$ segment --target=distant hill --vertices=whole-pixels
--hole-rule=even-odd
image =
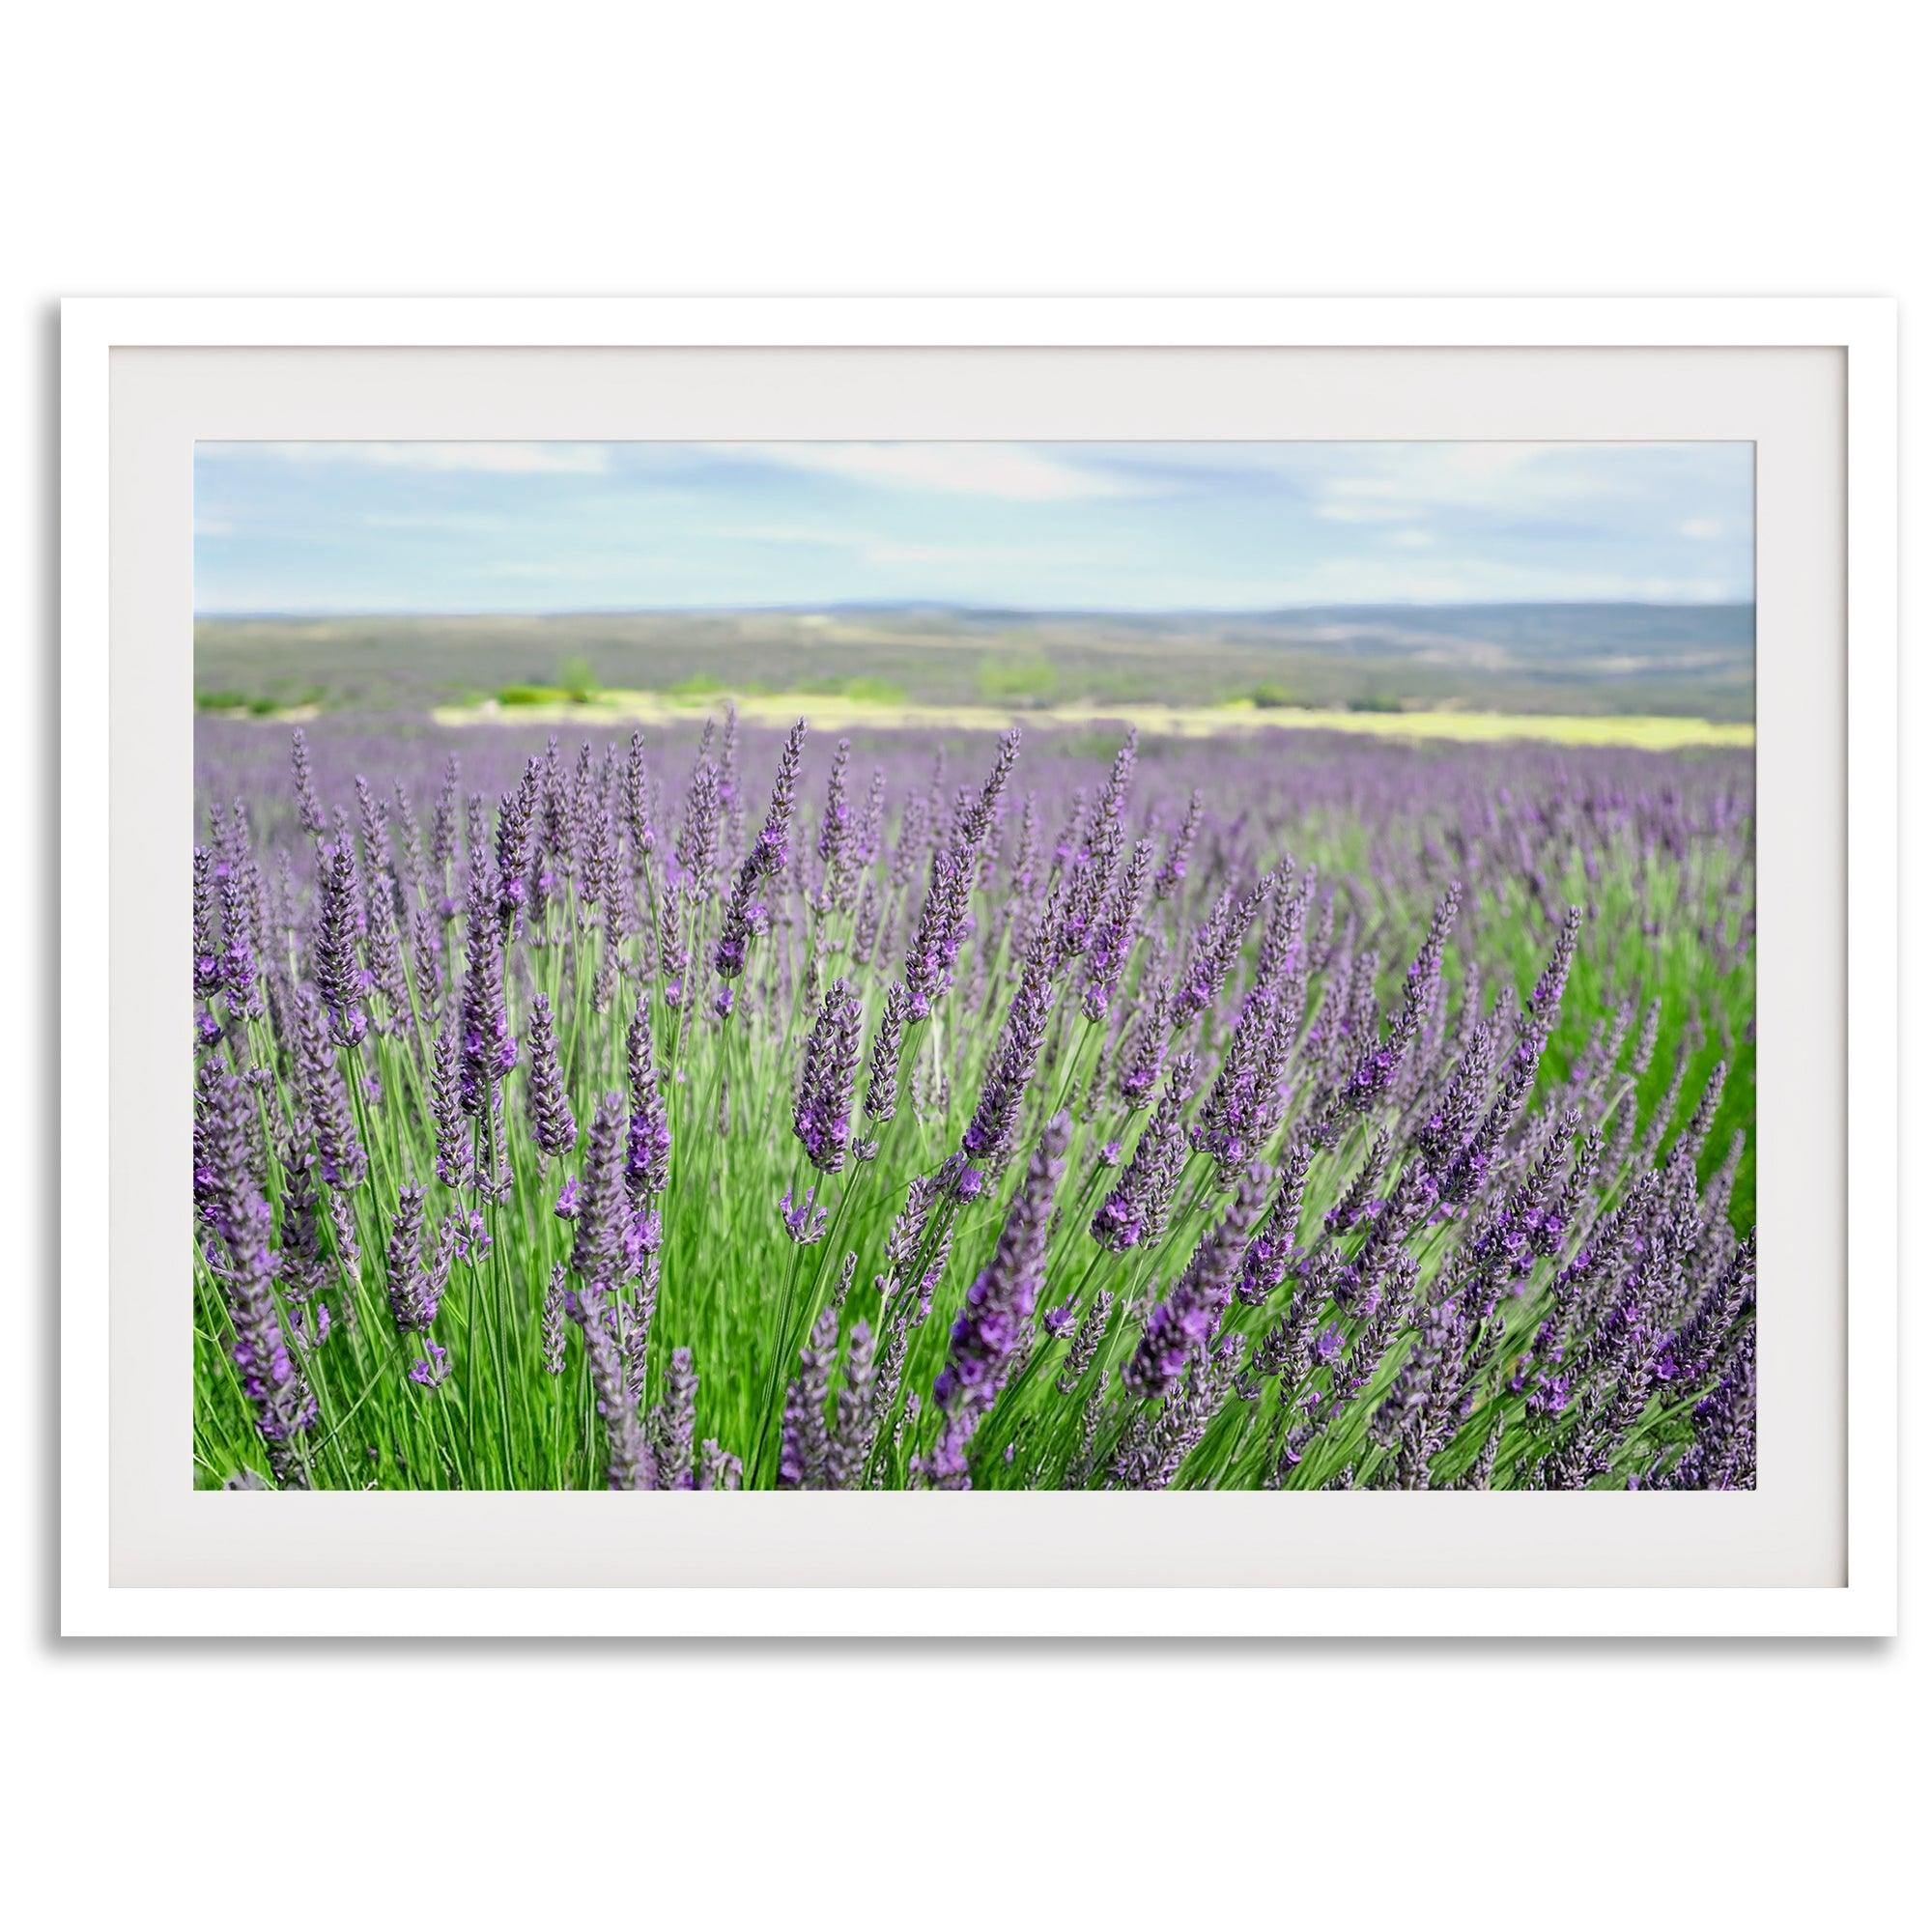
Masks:
[[[1754,609],[1749,606],[1598,605],[1341,606],[1247,612],[1036,612],[923,606],[842,606],[815,610],[559,613],[552,616],[405,616],[203,618],[196,622],[196,687],[204,701],[309,699],[330,705],[415,708],[520,684],[546,685],[585,677],[604,687],[663,690],[683,686],[827,691],[862,685],[931,702],[1066,699],[1207,701],[1261,694],[1264,701],[1315,705],[1432,706],[1591,714],[1638,713],[1748,721],[1754,712]]]

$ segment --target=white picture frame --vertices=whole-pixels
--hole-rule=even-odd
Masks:
[[[1896,333],[1892,303],[1869,299],[823,298],[84,300],[64,303],[62,332],[62,1631],[71,1635],[1886,1635],[1897,1628],[1897,881]],[[1812,1186],[1843,1186],[1843,1242],[1821,1231],[1844,1271],[1842,1377],[1810,1423],[1842,1430],[1842,1494],[1829,1498],[1842,1546],[1826,1551],[1831,1580],[1660,1582],[1641,1566],[1614,1584],[1324,1580],[1299,1585],[1191,1581],[1185,1561],[1151,1582],[746,1581],[524,1583],[468,1573],[453,1552],[484,1507],[528,1512],[606,1499],[537,1497],[295,1497],[315,1546],[343,1510],[382,1511],[383,1536],[451,1536],[451,1584],[272,1577],[257,1566],[169,1569],[129,1556],[129,1492],[114,1486],[143,1402],[187,1404],[165,1360],[124,1348],[111,1311],[117,1202],[137,1178],[110,1159],[102,1212],[100,1123],[143,1104],[148,1045],[164,1067],[171,1006],[162,996],[153,1026],[114,996],[111,899],[98,885],[126,860],[132,813],[172,804],[137,793],[135,747],[123,735],[107,793],[99,784],[101,695],[114,715],[134,660],[115,657],[116,627],[142,622],[140,729],[161,738],[189,729],[185,681],[177,719],[164,699],[192,644],[189,606],[130,607],[120,586],[185,560],[183,509],[195,437],[236,434],[243,403],[298,435],[422,435],[424,414],[404,422],[380,383],[338,395],[300,384],[302,357],[339,351],[444,359],[448,402],[436,434],[583,438],[618,433],[589,373],[609,352],[754,351],[768,362],[827,349],[860,354],[1321,352],[1484,353],[1534,363],[1554,413],[1569,377],[1557,353],[1826,352],[1841,372],[1842,524],[1811,533],[1842,553],[1843,665],[1844,744],[1821,742],[1833,712],[1759,732],[1760,794],[1844,775],[1842,805],[1811,829],[1841,867],[1845,903],[1842,1030],[1816,1028],[1817,1080],[1843,1079],[1841,1168],[1813,1167]],[[129,452],[126,352],[207,352],[181,361],[181,406]],[[477,392],[463,428],[461,355],[536,354],[552,384]],[[1572,1513],[1622,1497],[1440,1497],[1523,1532],[1524,1509]],[[872,1511],[881,1538],[906,1535],[908,1507],[980,1509],[996,1499],[810,1498]],[[746,1496],[730,1535],[754,1542],[808,1499]],[[1768,1029],[1801,1009],[1808,988],[1797,972],[1764,1004]],[[1680,405],[1662,402],[1628,434],[1662,435]],[[1026,405],[1017,399],[985,435],[1027,434]],[[1472,385],[1461,434],[1489,435]],[[1611,1526],[1602,1508],[1577,1521],[1585,1539]],[[1225,1517],[1213,1536],[1247,1534],[1249,1514]],[[1837,994],[1814,985],[1809,996],[1836,1021]],[[1756,1497],[1714,1499],[1777,1508],[1770,1479]],[[196,389],[220,357],[226,388]],[[1158,1499],[1170,1512],[1208,1503],[1192,1496]],[[1378,1535],[1422,1534],[1391,1517]]]

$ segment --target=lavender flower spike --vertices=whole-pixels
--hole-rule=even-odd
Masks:
[[[298,725],[292,733],[291,759],[298,823],[303,831],[314,838],[321,838],[327,833],[327,823],[315,791],[305,733]]]
[[[829,986],[807,1042],[794,1111],[794,1131],[812,1166],[822,1173],[837,1173],[844,1164],[849,1148],[853,1094],[859,1061],[862,1026],[861,1007],[841,978]]]
[[[427,1332],[436,1318],[447,1278],[451,1251],[446,1245],[431,1256],[424,1252],[424,1189],[408,1184],[401,1189],[386,1256],[388,1293],[392,1316],[399,1332],[408,1333]]]
[[[1064,1112],[1048,1122],[1013,1199],[993,1258],[974,1281],[951,1331],[948,1359],[934,1384],[934,1399],[948,1419],[927,1470],[929,1480],[946,1488],[966,1486],[966,1448],[974,1428],[996,1397],[1013,1353],[1029,1330],[1043,1276],[1048,1224],[1071,1131],[1070,1118]]]
[[[1192,1058],[1183,1054],[1171,1067],[1162,1095],[1141,1135],[1119,1183],[1094,1217],[1091,1227],[1092,1237],[1104,1248],[1117,1252],[1158,1242],[1187,1156],[1182,1118],[1193,1074]]]
[[[888,988],[879,1026],[874,1035],[868,1059],[865,1112],[873,1124],[883,1127],[896,1113],[899,1061],[909,1005],[904,988],[895,982]]]
[[[668,1184],[671,1136],[665,1100],[656,1069],[648,990],[639,994],[627,1034],[627,1064],[631,1108],[626,1150],[626,1184],[634,1206],[641,1208],[649,1197],[662,1193]]]
[[[357,910],[355,861],[346,845],[326,848],[321,858],[320,907],[315,958],[316,980],[328,1013],[331,1035],[339,1044],[352,1047],[359,1043],[368,1030],[361,1003],[368,980],[356,953]]]
[[[529,1117],[533,1136],[544,1154],[556,1157],[575,1148],[579,1130],[563,1081],[550,1003],[540,991],[532,999],[529,1022],[530,1062],[527,1094]]]
[[[626,1236],[632,1213],[625,1185],[624,1163],[625,1113],[623,1095],[610,1092],[600,1099],[588,1135],[582,1176],[571,1266],[582,1282],[610,1289],[628,1273]]]
[[[807,724],[800,719],[787,737],[765,823],[742,864],[714,949],[714,964],[721,978],[729,980],[743,973],[750,939],[765,925],[765,910],[757,895],[764,881],[781,871],[789,856],[788,834]]]
[[[517,1043],[512,1035],[504,992],[502,931],[494,913],[491,885],[481,867],[471,871],[467,916],[467,972],[461,998],[461,1098],[464,1113],[484,1118],[492,1110],[495,1084],[516,1065]]]
[[[800,1373],[788,1385],[782,1421],[779,1471],[779,1486],[787,1489],[825,1489],[833,1449],[825,1411],[838,1338],[838,1317],[829,1306],[816,1319],[810,1341],[800,1350]]]
[[[243,1081],[212,1065],[204,1071],[197,1096],[195,1187],[205,1223],[222,1240],[227,1262],[217,1272],[235,1336],[231,1353],[279,1481],[304,1483],[305,1473],[291,1444],[316,1422],[318,1406],[287,1346],[273,1291],[278,1265],[270,1246],[273,1221],[257,1175],[254,1103]]]

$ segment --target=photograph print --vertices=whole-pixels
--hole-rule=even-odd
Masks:
[[[1755,1483],[1754,449],[1741,443],[200,443],[195,456],[194,580],[192,1483],[226,1490],[1751,1490]]]

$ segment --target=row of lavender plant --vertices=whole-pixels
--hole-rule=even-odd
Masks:
[[[1754,1482],[1754,1236],[1750,1233],[1753,883],[1749,761],[1543,749],[1429,750],[1280,735],[1116,752],[1074,741],[806,746],[742,734],[729,712],[700,737],[528,751],[509,733],[282,742],[245,724],[203,729],[194,903],[197,1480],[294,1487],[1748,1487]]]

